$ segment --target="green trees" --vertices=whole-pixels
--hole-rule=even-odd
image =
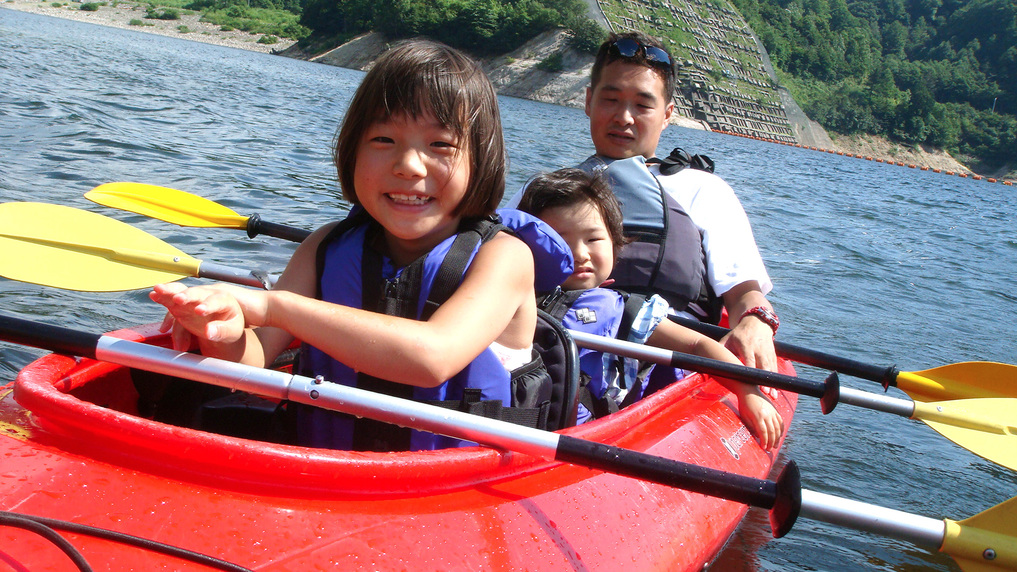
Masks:
[[[732,0],[765,44],[774,64],[794,77],[790,87],[808,114],[829,129],[843,133],[873,133],[903,142],[933,144],[995,165],[1017,161],[1017,119],[1017,2],[1010,0],[792,0]]]
[[[763,42],[774,64],[790,76],[789,88],[808,114],[829,129],[846,134],[872,133],[903,142],[931,144],[993,164],[1017,163],[1017,125],[1017,2],[1013,0],[732,0]],[[250,0],[252,6],[262,3],[301,8],[300,24],[312,31],[307,41],[331,45],[374,29],[394,39],[423,35],[480,55],[500,54],[513,50],[537,34],[561,26],[574,32],[573,46],[594,53],[606,33],[589,18],[584,0]],[[237,0],[194,0],[198,3],[232,3]]]
[[[591,34],[585,4],[581,0],[307,0],[300,23],[311,29],[317,38],[350,36],[372,30],[378,31],[393,39],[422,35],[477,54],[497,54],[511,51],[541,32],[557,27],[568,27],[577,31],[577,37],[589,41]]]

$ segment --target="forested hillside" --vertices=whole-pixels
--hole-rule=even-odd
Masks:
[[[844,134],[867,133],[910,144],[928,144],[991,167],[1017,163],[1017,0],[731,0],[765,45],[785,84],[809,116],[831,131]],[[381,31],[391,38],[424,35],[484,56],[508,52],[541,32],[560,26],[576,31],[575,46],[590,51],[605,34],[588,17],[584,0],[304,0],[300,23],[313,31],[305,42],[331,47],[368,30]],[[654,6],[662,0],[641,0]]]
[[[302,24],[311,29],[318,40],[329,40],[333,45],[363,32],[378,31],[393,39],[423,35],[481,55],[501,54],[512,50],[546,30],[561,27],[578,30],[577,45],[581,48],[599,44],[604,33],[587,16],[587,6],[582,0],[306,0],[301,20]]]
[[[1005,0],[732,0],[763,42],[774,64],[787,75],[781,78],[810,117],[828,129],[844,134],[869,133],[908,143],[926,143],[997,166],[1017,161],[1017,1]]]

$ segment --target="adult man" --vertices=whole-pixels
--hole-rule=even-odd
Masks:
[[[647,205],[656,201],[657,219],[664,217],[663,232],[672,243],[668,250],[650,239],[625,247],[618,264],[628,259],[632,273],[616,287],[633,289],[633,277],[644,286],[670,280],[671,286],[651,286],[651,290],[674,290],[678,293],[668,299],[675,308],[702,320],[715,321],[721,301],[727,310],[732,331],[724,343],[749,366],[772,370],[777,369],[773,340],[779,322],[765,294],[773,287],[757,249],[745,212],[729,185],[711,173],[686,167],[670,175],[655,158],[658,142],[673,113],[675,84],[673,58],[657,41],[635,31],[619,35],[613,33],[600,49],[593,68],[585,108],[596,153],[580,167],[592,171],[603,171],[622,201],[627,235],[653,230],[638,221],[647,219]],[[670,268],[681,267],[679,272],[665,271],[664,259],[672,261]]]

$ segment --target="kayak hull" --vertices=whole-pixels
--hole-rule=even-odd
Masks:
[[[618,570],[699,570],[714,558],[747,512],[744,505],[607,473],[482,447],[409,453],[368,453],[309,449],[218,435],[152,421],[138,413],[138,371],[91,360],[49,354],[27,366],[13,383],[0,389],[0,510],[101,528],[189,550],[257,570],[304,570],[335,567],[382,570]],[[778,453],[763,451],[738,419],[734,398],[715,381],[696,375],[677,383],[612,416],[564,432],[569,435],[758,478],[769,476]],[[208,565],[79,532],[63,533],[95,570],[209,570]],[[0,526],[0,561],[15,570],[75,570],[68,556],[34,532]],[[164,345],[168,340],[149,326],[113,333],[126,338]],[[776,405],[789,427],[798,396],[782,391]],[[794,373],[785,361],[781,371]]]

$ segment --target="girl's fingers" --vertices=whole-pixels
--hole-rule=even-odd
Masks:
[[[186,286],[174,282],[169,283],[158,284],[153,287],[154,292],[161,296],[170,296],[186,289]]]
[[[777,446],[784,429],[782,417],[775,410],[771,422],[771,427],[770,431],[771,435],[771,444],[769,448],[772,449]]]
[[[163,333],[168,332],[174,326],[175,320],[172,314],[167,311],[159,327],[159,331]]]
[[[189,351],[193,342],[193,338],[191,333],[183,327],[178,324],[175,324],[172,331],[172,336],[173,348],[178,351]]]

